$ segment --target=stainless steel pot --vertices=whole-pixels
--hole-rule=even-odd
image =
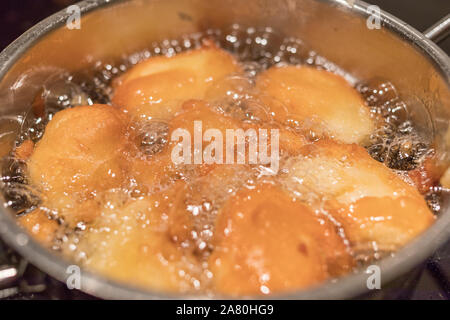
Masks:
[[[444,161],[448,161],[450,141],[446,141],[445,136],[449,129],[450,109],[450,59],[429,38],[437,39],[447,32],[450,20],[448,16],[424,34],[385,12],[380,14],[382,29],[367,29],[366,21],[371,11],[368,4],[360,1],[329,0],[325,1],[303,0],[245,0],[137,0],[133,1],[91,0],[78,3],[82,13],[81,29],[70,30],[65,26],[70,14],[64,11],[56,14],[36,25],[15,41],[0,54],[0,115],[16,115],[25,110],[37,91],[38,85],[50,70],[60,70],[76,71],[99,59],[116,59],[120,54],[135,52],[153,41],[170,38],[211,27],[220,28],[236,23],[252,26],[270,26],[284,34],[300,37],[319,53],[349,72],[355,77],[362,80],[376,78],[389,79],[397,88],[401,96],[412,109],[412,118],[423,136],[436,142],[438,151]],[[379,262],[383,285],[407,272],[422,262],[450,237],[450,204],[447,198],[441,213],[435,224],[422,235],[393,256]],[[66,271],[70,263],[42,247],[19,227],[10,211],[2,207],[0,211],[0,234],[7,243],[32,263],[57,279],[64,281],[68,275]],[[82,270],[81,290],[101,298],[146,299],[177,298],[196,298],[195,296],[179,295],[148,291],[112,281],[93,273]],[[310,299],[351,298],[367,291],[366,281],[368,275],[362,271],[315,288],[271,297],[278,298]]]

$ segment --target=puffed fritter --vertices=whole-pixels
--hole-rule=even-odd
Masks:
[[[278,121],[305,129],[314,131],[319,136],[323,134],[346,143],[364,143],[368,136],[374,130],[374,123],[370,116],[369,110],[362,98],[354,88],[349,85],[345,79],[328,71],[320,70],[305,66],[289,66],[279,67],[275,66],[260,74],[257,79],[257,87],[263,95],[262,100],[266,102]],[[263,96],[265,95],[275,99],[268,99]]]

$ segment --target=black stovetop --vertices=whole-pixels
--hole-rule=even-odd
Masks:
[[[76,290],[67,290],[66,285],[54,279],[30,264],[7,246],[0,239],[0,270],[11,270],[18,273],[8,283],[0,281],[0,299],[92,299],[94,298]],[[439,250],[422,265],[396,281],[389,287],[375,292],[362,298],[387,299],[419,299],[450,300],[450,241]],[[75,2],[71,0],[2,0],[0,6],[0,50],[5,47],[27,29],[45,17]],[[446,14],[450,12],[450,2],[446,0],[431,0],[427,1],[419,0],[368,0],[366,1],[377,5],[395,15],[422,31]],[[450,53],[450,37],[440,45],[446,52]]]

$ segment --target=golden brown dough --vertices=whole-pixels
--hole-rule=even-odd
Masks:
[[[144,185],[151,190],[156,187],[170,185],[171,181],[178,179],[187,179],[193,175],[202,176],[210,171],[213,166],[212,164],[194,164],[186,166],[182,165],[175,165],[172,160],[172,151],[179,141],[171,141],[171,137],[174,130],[181,129],[186,129],[190,134],[191,140],[192,152],[193,154],[194,136],[194,121],[201,120],[202,124],[202,134],[209,129],[217,129],[222,133],[223,139],[223,163],[226,163],[226,129],[243,129],[244,131],[248,129],[255,129],[257,134],[260,127],[254,124],[243,123],[229,116],[215,112],[205,101],[199,100],[188,100],[183,105],[178,115],[171,120],[168,124],[169,129],[168,134],[169,141],[163,149],[158,153],[149,157],[136,157],[131,166],[131,172],[140,185]],[[300,148],[307,143],[304,137],[284,128],[278,128],[280,136],[279,138],[280,152],[285,152],[289,154],[296,154]],[[268,139],[269,151],[271,142],[270,131],[268,131]],[[204,150],[208,146],[209,142],[204,141],[202,145]],[[275,128],[268,125],[263,125],[262,128],[270,129]],[[246,156],[246,162],[248,165],[248,153]],[[191,157],[192,164],[195,160]],[[244,149],[248,152],[248,146]],[[235,163],[237,157],[235,152]]]
[[[418,190],[421,194],[425,194],[434,186],[438,184],[440,178],[443,174],[444,169],[434,154],[425,158],[421,164],[416,168],[407,172],[407,174],[413,184]]]
[[[270,109],[275,115],[275,119],[283,123],[290,122],[299,122],[301,127],[307,130],[311,129],[320,135],[324,133],[338,140],[348,143],[362,143],[373,130],[374,126],[367,107],[357,91],[353,88],[341,77],[332,73],[325,71],[303,66],[288,66],[284,67],[272,67],[258,76],[257,87],[262,94],[261,99],[266,102]],[[269,99],[263,95],[269,95]]]
[[[47,215],[41,209],[36,209],[29,213],[19,217],[18,220],[20,225],[26,229],[31,234],[40,242],[48,246],[52,243],[57,233],[58,229],[58,223],[54,220],[49,219]]]
[[[15,151],[15,155],[16,159],[25,161],[30,157],[33,152],[34,148],[34,143],[30,140],[25,140],[21,145],[17,147]]]
[[[332,276],[348,271],[354,264],[342,240],[335,231],[333,226],[322,217],[317,216],[304,204],[295,201],[277,187],[269,184],[259,184],[254,190],[244,189],[229,199],[218,216],[214,241],[216,248],[210,259],[210,267],[214,275],[214,287],[218,292],[237,295],[264,294],[313,286]]]
[[[31,182],[40,188],[42,195],[42,205],[58,212],[72,228],[79,222],[85,222],[88,226],[77,244],[77,252],[84,252],[87,258],[84,262],[87,266],[119,280],[166,291],[182,291],[194,287],[195,278],[190,277],[189,268],[195,266],[189,253],[171,239],[190,226],[175,217],[169,205],[180,191],[177,185],[170,189],[166,193],[149,196],[145,194],[137,198],[130,198],[120,187],[125,188],[129,178],[128,164],[132,147],[128,140],[127,119],[119,110],[111,106],[95,105],[64,110],[57,113],[47,126],[44,136],[37,145],[28,163]],[[48,244],[52,241],[53,221],[44,221],[44,216],[33,212],[21,218],[21,223],[41,240]],[[187,276],[180,276],[181,271],[185,272]],[[150,166],[149,171],[157,169]]]
[[[230,129],[239,128],[239,122],[229,117],[222,116],[211,109],[206,102],[198,100],[189,100],[184,103],[179,114],[168,123],[168,142],[160,152],[148,157],[136,157],[131,164],[131,172],[140,185],[144,185],[151,190],[157,187],[164,187],[171,184],[174,180],[181,179],[187,179],[193,175],[201,176],[208,172],[211,168],[211,164],[193,164],[193,157],[194,121],[201,120],[203,132],[211,128],[218,129],[225,135],[225,130]],[[172,150],[180,141],[171,141],[172,133],[178,129],[185,129],[190,133],[191,141],[191,164],[185,164],[176,165],[172,160]],[[204,149],[208,143],[203,143]]]
[[[113,104],[119,106],[129,113],[133,118],[153,118],[166,120],[172,118],[180,109],[183,102],[190,99],[203,99],[210,85],[214,82],[230,74],[241,71],[238,64],[230,54],[214,46],[210,45],[199,49],[193,50],[170,57],[160,56],[151,58],[138,64],[120,78],[116,87],[113,99]]]
[[[78,215],[77,211],[86,218],[95,213],[95,195],[101,191],[120,186],[124,181],[122,153],[126,143],[125,135],[126,121],[118,110],[110,106],[102,105],[76,107],[58,112],[49,123],[41,140],[37,143],[33,153],[27,163],[31,183],[41,191],[43,202],[52,209],[60,209],[70,215]],[[83,210],[77,207],[82,206]]]
[[[287,185],[296,195],[309,201],[323,202],[344,228],[346,235],[356,249],[366,247],[374,241],[381,250],[394,250],[404,245],[422,232],[433,223],[434,217],[420,193],[412,186],[408,184],[384,165],[371,158],[365,149],[354,144],[350,145],[341,144],[331,141],[322,141],[306,146],[301,151],[302,156],[291,160],[287,165],[289,172],[287,180]]]
[[[177,197],[178,187],[166,192],[129,200],[125,202],[116,194],[111,194],[107,204],[102,209],[102,218],[95,221],[83,236],[80,246],[87,254],[85,265],[114,279],[142,287],[150,287],[155,290],[168,291],[182,291],[193,290],[199,279],[200,270],[189,248],[183,248],[172,239],[176,236],[180,236],[184,229],[189,229],[188,220],[176,220],[176,226],[180,229],[174,229],[174,219],[178,218],[170,209],[169,203]]]

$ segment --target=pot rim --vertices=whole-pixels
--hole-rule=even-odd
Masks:
[[[386,284],[401,275],[411,270],[429,257],[436,249],[450,238],[450,208],[448,208],[431,227],[418,237],[397,252],[395,256],[382,259],[376,264],[380,267],[382,284]],[[39,244],[19,226],[6,208],[0,206],[0,236],[16,251],[37,267],[64,283],[69,275],[65,272],[71,264],[61,257],[53,253]],[[112,280],[87,270],[82,270],[81,291],[85,292],[94,296],[109,299],[209,299],[210,297],[202,295],[167,293],[138,288]],[[329,281],[314,288],[267,296],[241,297],[242,298],[271,299],[339,299],[355,297],[368,291],[366,284],[368,275],[362,269],[357,272],[344,276],[338,279]],[[381,10],[381,17],[382,25],[420,50],[435,66],[450,84],[450,59],[439,47],[414,28],[397,18]],[[63,10],[40,22],[24,33],[0,53],[0,81],[10,69],[26,51],[50,32],[62,26],[67,20],[70,14]],[[369,4],[356,0],[352,6],[344,0],[318,0],[323,2],[343,7],[360,16],[367,17]],[[77,3],[83,14],[127,0],[88,0]],[[215,298],[232,298],[224,296],[215,296]]]

